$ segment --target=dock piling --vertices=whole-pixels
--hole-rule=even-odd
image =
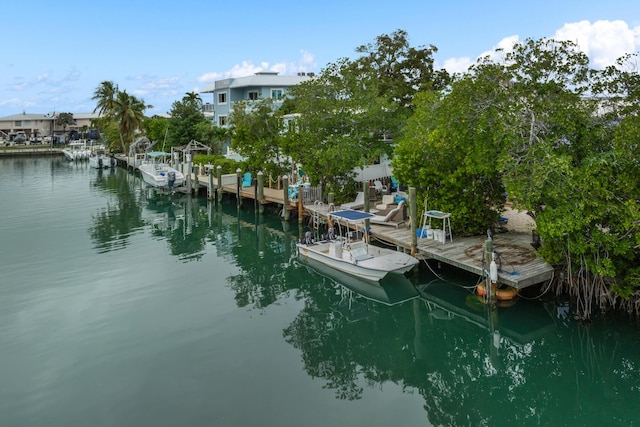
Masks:
[[[264,205],[263,201],[264,199],[264,175],[262,171],[259,171],[257,175],[257,194],[258,212],[261,216],[264,212]]]

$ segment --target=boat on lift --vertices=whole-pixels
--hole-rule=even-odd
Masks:
[[[147,153],[143,161],[138,168],[142,176],[144,182],[152,187],[164,189],[172,191],[177,187],[183,186],[186,180],[184,174],[177,169],[170,166],[168,161],[172,154],[161,151],[153,151]]]
[[[414,268],[419,262],[416,258],[404,252],[372,245],[360,236],[366,237],[366,220],[374,216],[372,213],[353,210],[341,210],[329,213],[329,220],[334,226],[330,227],[325,240],[314,241],[312,233],[308,232],[297,244],[298,257],[303,261],[310,259],[319,262],[345,273],[364,279],[379,281],[389,274],[405,274]],[[335,226],[338,226],[338,233],[335,232]]]
[[[74,141],[69,143],[67,147],[61,150],[67,160],[71,161],[88,160],[91,152],[87,147],[85,142],[79,141]]]

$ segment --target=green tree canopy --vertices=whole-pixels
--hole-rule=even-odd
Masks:
[[[272,98],[255,101],[236,102],[229,119],[232,138],[232,148],[246,158],[246,166],[253,171],[261,171],[276,176],[288,173],[292,168],[288,157],[282,152],[283,128],[282,115],[276,107]]]
[[[63,132],[66,132],[66,127],[76,123],[72,113],[67,112],[63,112],[58,115],[56,119],[56,124],[63,127]]]
[[[94,112],[98,111],[102,118],[93,122],[102,126],[102,131],[111,127],[109,122],[114,121],[118,129],[121,148],[124,153],[128,153],[128,147],[133,141],[136,132],[140,129],[145,118],[144,111],[153,106],[145,104],[143,100],[118,89],[117,85],[110,81],[103,81],[96,89],[92,98],[97,102]],[[113,144],[113,139],[110,139],[110,144]]]
[[[637,145],[638,123],[637,72],[628,72],[620,65],[601,73],[590,68],[588,59],[573,43],[543,39],[521,42],[498,60],[483,58],[467,73],[456,79],[448,90],[439,95],[425,94],[416,98],[415,111],[396,147],[394,172],[402,182],[412,183],[425,192],[430,207],[452,211],[457,228],[474,235],[491,224],[500,208],[502,184],[513,203],[534,215],[543,243],[540,254],[562,271],[557,280],[559,288],[566,290],[576,299],[581,316],[589,317],[594,300],[603,307],[623,303],[616,295],[627,297],[638,292],[638,242]]]
[[[187,144],[193,140],[198,140],[198,126],[207,121],[202,108],[202,100],[198,94],[191,92],[184,95],[182,100],[173,102],[170,112],[168,135],[167,141],[169,147],[174,146],[179,146]]]

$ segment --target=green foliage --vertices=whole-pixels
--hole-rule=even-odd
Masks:
[[[119,91],[118,87],[113,81],[103,81],[96,89],[92,98],[97,102],[94,112],[98,112],[99,115],[108,119],[112,115],[115,108],[115,104],[116,96]]]
[[[588,58],[571,43],[544,39],[536,41],[527,40],[505,55],[503,64],[483,57],[468,74],[460,76],[441,95],[425,93],[414,98],[414,113],[397,142],[394,173],[403,183],[414,185],[425,195],[429,207],[453,212],[456,228],[465,233],[477,233],[491,224],[501,207],[503,182],[511,200],[534,215],[543,244],[540,253],[549,262],[564,270],[568,290],[578,301],[582,316],[588,317],[593,299],[603,306],[614,303],[610,291],[627,298],[639,292],[640,237],[638,229],[640,214],[639,173],[640,97],[638,72],[629,72],[628,57],[601,73],[589,68]]]
[[[169,123],[168,119],[163,117],[155,116],[150,118],[146,119],[142,122],[141,126],[144,131],[145,135],[152,141],[156,141],[163,142],[167,134]]]
[[[202,101],[199,95],[192,92],[185,94],[181,101],[175,101],[172,105],[170,112],[169,126],[167,142],[167,147],[180,146],[185,145],[194,140],[198,141],[198,130],[203,122],[208,122],[202,111]]]
[[[384,142],[384,136],[396,129],[397,124],[393,113],[397,107],[378,95],[377,81],[361,74],[356,75],[349,70],[349,61],[344,60],[331,65],[316,78],[301,84],[290,91],[296,100],[296,117],[284,136],[284,152],[292,157],[294,161],[303,165],[312,182],[323,183],[347,176],[354,167],[361,166],[366,159],[379,157],[382,153],[390,153],[390,146]]]
[[[193,164],[200,164],[205,165],[209,164],[213,165],[215,174],[218,166],[220,166],[222,174],[230,174],[235,173],[239,167],[242,171],[247,170],[247,165],[243,162],[239,162],[235,160],[226,158],[222,155],[216,154],[196,154],[193,159]]]
[[[134,140],[135,132],[139,130],[144,119],[144,111],[147,107],[143,100],[129,94],[125,90],[117,93],[115,102],[115,106],[112,113],[114,120],[118,123],[121,145],[123,152],[127,153],[130,145]]]
[[[117,124],[119,136],[115,139],[109,138],[109,142],[111,149],[115,151],[114,142],[119,138],[121,151],[126,153],[130,144],[132,143],[136,132],[141,128],[142,123],[145,118],[144,113],[145,109],[152,106],[146,105],[143,100],[129,94],[125,91],[120,91],[117,85],[110,81],[103,81],[96,89],[92,99],[98,101],[93,112],[97,111],[102,115],[101,119],[95,121],[96,124],[107,127],[114,122]],[[104,132],[104,128],[100,128],[101,132]]]
[[[59,113],[55,120],[58,126],[62,126],[63,130],[63,132],[65,131],[67,126],[75,124],[76,122],[74,118],[72,113],[66,112],[62,112],[64,113]]]
[[[104,143],[108,151],[115,153],[121,151],[120,138],[120,134],[118,124],[112,120],[107,122],[100,127],[101,131],[102,142]]]
[[[417,95],[414,105],[415,113],[408,121],[403,133],[396,141],[395,155],[392,164],[395,176],[403,183],[416,187],[418,200],[425,200],[428,208],[451,212],[458,235],[475,235],[482,234],[496,223],[504,203],[504,189],[497,161],[501,144],[488,129],[493,128],[496,112],[494,108],[478,105],[479,100],[486,101],[486,94],[481,93],[484,87],[467,79],[454,83],[447,97],[427,92]]]
[[[227,140],[229,133],[227,129],[215,125],[208,120],[198,122],[195,126],[196,140],[210,147],[215,154],[223,154],[223,143]]]
[[[439,90],[446,88],[450,81],[450,77],[444,69],[435,71],[433,55],[438,51],[434,45],[413,47],[409,45],[407,32],[403,30],[397,30],[390,35],[385,34],[377,36],[375,42],[359,46],[355,51],[363,55],[349,64],[350,72],[355,75],[368,74],[378,81],[378,94],[391,102],[399,104],[402,110],[407,111],[412,108],[413,98],[416,92]]]
[[[254,172],[262,170],[265,174],[280,175],[288,173],[291,169],[289,158],[284,154],[282,148],[283,122],[281,113],[277,110],[272,99],[263,99],[258,101],[244,102],[236,102],[229,118],[232,138],[231,147],[245,158],[247,167]]]

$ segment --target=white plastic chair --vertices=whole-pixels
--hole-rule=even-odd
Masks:
[[[387,191],[387,186],[383,185],[380,180],[376,180],[375,182],[374,180],[374,187],[377,193],[386,193]]]

